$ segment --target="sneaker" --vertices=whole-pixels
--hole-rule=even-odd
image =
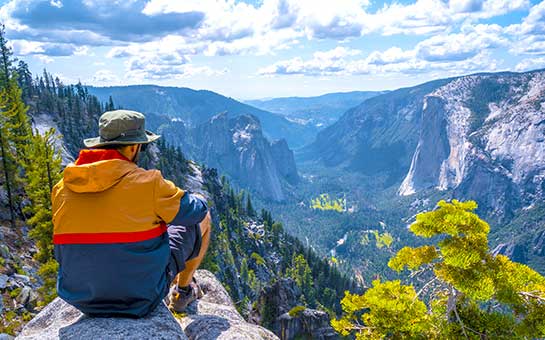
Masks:
[[[193,281],[186,287],[178,287],[177,283],[171,287],[168,295],[166,299],[168,303],[168,308],[176,312],[180,313],[185,312],[188,305],[199,298],[203,297],[203,292],[193,277]]]

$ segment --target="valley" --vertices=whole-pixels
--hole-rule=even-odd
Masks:
[[[153,88],[152,98],[170,92],[170,100],[138,102],[134,98],[145,98],[132,92],[151,91],[149,87],[105,88],[90,88],[90,92],[106,98],[112,95],[120,105],[139,109],[151,115],[155,126],[172,145],[180,147],[186,155],[218,169],[229,177],[237,187],[249,190],[258,206],[271,210],[285,225],[288,231],[347,273],[356,272],[367,284],[377,274],[392,278],[397,275],[386,267],[387,260],[403,246],[420,244],[406,229],[417,213],[433,209],[440,199],[475,199],[479,205],[477,212],[492,225],[491,246],[512,257],[514,249],[525,254],[521,259],[537,264],[537,269],[543,271],[543,210],[545,166],[544,121],[545,80],[543,70],[524,73],[480,74],[432,81],[418,86],[386,92],[358,92],[307,98],[283,98],[246,102],[274,113],[267,113],[230,99],[225,103],[210,107],[194,103],[186,96],[193,90]],[[293,126],[313,125],[316,129],[293,143],[293,134],[268,123],[272,117],[278,122],[281,115]],[[527,231],[526,238],[508,236],[521,228]],[[218,116],[210,116],[214,110],[226,112]],[[311,116],[317,119],[310,124],[307,118]],[[382,235],[387,235],[388,242],[384,245]],[[534,222],[526,222],[531,216]]]

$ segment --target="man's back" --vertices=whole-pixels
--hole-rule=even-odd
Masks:
[[[185,193],[171,182],[163,179],[159,171],[141,169],[114,150],[99,149],[82,151],[75,165],[69,165],[65,170],[63,179],[55,187],[52,194],[55,256],[60,265],[58,287],[58,295],[87,314],[117,314],[143,316],[157,306],[168,290],[166,269],[170,258],[170,253],[166,222],[171,222],[180,211],[180,202]]]

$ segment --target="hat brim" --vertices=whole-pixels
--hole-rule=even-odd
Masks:
[[[105,140],[100,137],[90,138],[84,140],[84,145],[89,148],[93,148],[110,145],[122,145],[143,144],[147,144],[155,141],[161,137],[160,135],[157,135],[152,132],[145,130],[145,135],[133,137],[129,137],[126,139],[119,139],[108,141]]]

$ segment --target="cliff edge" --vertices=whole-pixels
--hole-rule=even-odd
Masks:
[[[139,319],[121,318],[96,318],[87,316],[58,297],[43,309],[37,316],[26,325],[16,339],[38,339],[42,340],[57,339],[138,339],[146,338],[161,339],[245,339],[266,340],[279,339],[276,335],[262,327],[246,322],[238,312],[224,287],[211,272],[204,270],[198,270],[195,276],[204,292],[204,296],[190,305],[186,313],[173,315],[164,304],[160,304],[154,311],[144,318]]]

